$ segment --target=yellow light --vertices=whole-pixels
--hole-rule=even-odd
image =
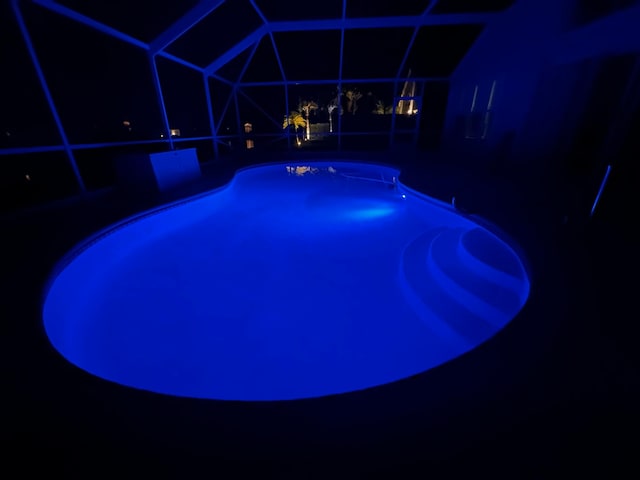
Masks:
[[[318,168],[309,166],[298,166],[294,169],[290,170],[290,174],[292,172],[299,176],[302,176],[308,173],[316,174],[319,170]]]

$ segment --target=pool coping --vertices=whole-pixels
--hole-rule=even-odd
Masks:
[[[6,359],[22,375],[13,388],[23,402],[16,404],[13,417],[27,422],[45,402],[48,408],[40,414],[41,428],[56,432],[57,448],[70,454],[90,447],[87,440],[103,441],[110,437],[119,452],[144,452],[159,463],[174,457],[178,465],[192,457],[176,453],[182,449],[216,457],[220,461],[231,451],[230,462],[263,459],[278,452],[302,452],[302,461],[316,449],[329,465],[334,464],[336,449],[341,445],[353,452],[376,452],[383,457],[389,448],[413,448],[410,456],[402,455],[409,462],[454,466],[472,449],[487,456],[503,450],[517,453],[518,445],[531,449],[531,457],[519,457],[531,465],[555,438],[594,441],[602,435],[589,429],[584,436],[564,421],[568,418],[583,421],[612,412],[631,412],[631,397],[622,404],[622,386],[622,372],[605,370],[616,365],[597,367],[602,353],[591,348],[604,340],[591,333],[600,320],[608,325],[612,319],[594,307],[600,297],[588,274],[590,260],[609,265],[606,248],[618,250],[616,237],[605,230],[606,224],[594,223],[587,231],[570,224],[557,231],[533,231],[544,235],[522,237],[537,271],[528,303],[507,328],[471,353],[429,372],[385,386],[333,397],[268,404],[256,404],[170,397],[124,387],[94,377],[69,364],[41,336],[42,322],[35,310],[27,317],[16,317],[25,332],[8,337],[21,342],[10,348],[32,358],[20,368],[15,359]],[[44,442],[51,434],[39,433],[30,451],[37,453],[48,452],[52,444]],[[499,441],[499,435],[511,430],[520,443]],[[612,392],[612,380],[601,381],[605,371],[621,383]],[[37,277],[32,280],[33,296],[40,294],[42,285]],[[31,259],[33,251],[24,251],[24,258]],[[436,449],[425,453],[424,443]],[[518,219],[529,226],[529,218]],[[228,440],[227,434],[241,440]]]
[[[93,246],[124,229],[136,223],[222,192],[233,189],[236,181],[243,173],[285,166],[315,165],[322,166],[338,165],[352,167],[356,170],[360,167],[371,167],[375,169],[384,169],[386,173],[393,174],[397,178],[401,172],[398,167],[376,163],[345,161],[317,161],[313,162],[274,162],[240,168],[226,184],[209,190],[137,213],[108,226],[79,242],[66,253],[55,265],[47,279],[40,298],[41,326],[47,338],[44,316],[44,308],[50,292],[57,279],[73,261]],[[480,228],[485,228],[489,234],[494,236],[517,257],[527,277],[527,298],[529,294],[530,278],[523,261],[509,243],[493,232],[497,228],[489,222],[481,223],[480,217],[463,213],[453,206],[408,187],[398,180],[398,187],[433,206],[446,211],[453,215],[464,218]],[[409,377],[402,377],[385,384],[376,385],[338,393],[292,399],[256,400],[230,400],[182,396],[178,398],[213,401],[253,403],[258,402],[293,402],[316,399],[321,399],[333,396],[346,395],[356,392],[365,392],[373,388],[383,388],[387,385],[403,380]],[[413,376],[423,374],[433,369],[437,369],[461,356],[469,354],[498,334],[511,322],[506,323],[494,332],[492,336],[454,356]],[[87,372],[109,383],[119,383]],[[523,307],[515,313],[510,321],[519,315]],[[121,385],[126,388],[141,390],[136,387]],[[81,366],[71,362],[77,368],[84,370]],[[150,392],[159,395],[174,395]],[[66,358],[62,352],[58,352],[62,357]],[[487,228],[487,224],[494,228]]]

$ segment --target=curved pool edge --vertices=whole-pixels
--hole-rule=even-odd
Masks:
[[[42,311],[47,296],[55,280],[60,274],[72,261],[86,250],[103,239],[130,225],[145,219],[180,206],[202,199],[228,189],[231,185],[231,180],[224,185],[199,193],[175,200],[134,213],[123,218],[105,227],[99,229],[87,237],[81,240],[74,245],[63,255],[56,262],[47,277],[40,298],[40,310]]]
[[[375,162],[354,161],[346,160],[324,160],[263,163],[239,168],[228,182],[221,186],[160,205],[135,213],[99,230],[75,245],[57,262],[48,277],[42,290],[40,304],[41,324],[47,337],[42,311],[52,285],[63,270],[78,256],[97,242],[136,222],[232,188],[239,175],[243,172],[269,166],[306,165],[343,165],[381,167],[400,174],[402,169],[394,165]],[[95,375],[86,371],[71,361],[70,363],[84,374],[89,374],[99,382],[105,383],[107,388],[116,386],[120,389],[134,390],[155,396],[163,396],[188,401],[258,404],[288,404],[300,402],[314,402],[332,398],[355,395],[365,395],[370,391],[385,389],[395,384],[409,381],[414,377],[428,374],[433,370],[439,370],[463,357],[467,357],[488,343],[519,316],[519,311],[506,325],[496,331],[492,337],[454,357],[428,370],[381,385],[375,385],[344,392],[295,399],[237,400],[189,397],[164,393],[158,393],[144,388],[127,386]],[[410,193],[426,201],[466,219],[479,226],[486,229],[512,250],[522,265],[529,281],[531,278],[526,266],[526,258],[519,253],[520,248],[506,233],[496,225],[477,215],[470,215],[458,210],[450,204],[410,187],[398,180],[398,186]],[[63,354],[54,346],[55,351],[64,359],[69,362]],[[526,307],[526,300],[521,310]]]
[[[44,305],[48,293],[54,280],[71,261],[92,245],[111,234],[126,226],[163,212],[198,200],[231,188],[241,172],[268,166],[276,166],[316,164],[350,164],[354,165],[361,164],[386,168],[400,173],[399,168],[390,164],[348,160],[315,160],[311,161],[288,161],[268,162],[237,168],[232,177],[224,184],[211,189],[152,207],[148,208],[127,216],[105,227],[99,229],[92,234],[78,242],[56,261],[46,280],[40,296],[40,311]]]
[[[519,260],[526,274],[530,284],[533,277],[533,270],[527,254],[518,241],[503,228],[479,214],[468,213],[458,209],[454,205],[415,189],[407,185],[400,180],[399,184],[406,190],[410,192],[414,195],[424,200],[456,214],[487,230],[511,249],[514,254]]]

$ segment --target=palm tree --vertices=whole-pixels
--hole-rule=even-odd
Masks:
[[[357,101],[362,98],[362,94],[356,89],[346,90],[345,95],[347,98],[347,111],[355,115],[357,108]]]
[[[299,109],[305,114],[306,122],[306,127],[305,140],[310,140],[310,128],[309,115],[312,110],[317,110],[318,108],[317,103],[311,100],[301,100],[299,104]]]
[[[300,140],[298,136],[298,131],[300,128],[304,128],[308,126],[308,123],[299,111],[292,111],[289,116],[285,116],[283,123],[283,129],[286,129],[291,126],[294,127],[294,131],[296,136],[296,143],[300,146]]]
[[[329,117],[330,132],[333,132],[332,116],[332,112],[337,108],[338,108],[338,99],[336,98],[337,99],[332,99],[328,105],[327,104],[327,109]]]
[[[374,112],[373,113],[382,115],[386,114],[390,114],[394,111],[393,105],[385,105],[383,100],[378,100],[376,103]],[[396,108],[396,112],[398,111]]]

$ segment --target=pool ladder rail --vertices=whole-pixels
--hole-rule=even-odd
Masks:
[[[380,183],[387,185],[391,187],[397,191],[398,189],[398,184],[397,177],[393,176],[391,180],[385,179],[383,174],[380,174],[380,178],[362,176],[358,175],[343,173],[338,174],[348,179],[352,179],[361,180]]]

